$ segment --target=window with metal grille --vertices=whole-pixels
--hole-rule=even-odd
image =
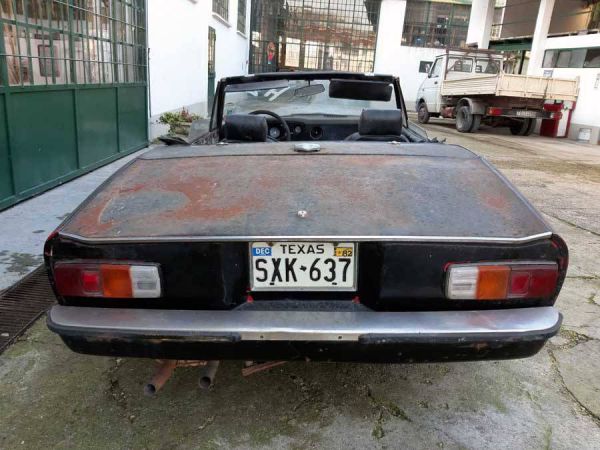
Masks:
[[[238,0],[238,9],[237,30],[240,32],[244,34],[246,33],[246,0]]]
[[[213,12],[217,14],[222,18],[226,20],[228,20],[228,18],[229,0],[213,0],[212,4],[212,8]]]
[[[408,0],[403,31],[402,45],[406,46],[427,47],[457,47],[464,46],[466,40],[471,6],[469,1],[461,2],[470,4],[462,4],[447,2],[416,0]]]
[[[134,83],[146,81],[146,38],[144,0],[0,0],[0,84],[7,81],[9,85],[111,84],[116,83]]]
[[[332,70],[372,72],[374,67],[376,41],[381,0],[285,0],[254,0],[251,4],[251,24],[250,73],[267,72],[281,70]]]

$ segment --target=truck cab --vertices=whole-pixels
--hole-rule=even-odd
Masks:
[[[443,105],[441,91],[443,81],[448,80],[455,80],[474,77],[484,77],[497,74],[501,71],[502,65],[502,56],[498,55],[490,55],[488,52],[476,54],[453,54],[447,53],[437,56],[431,67],[427,77],[421,85],[418,91],[417,98],[416,111],[420,113],[424,106],[431,117],[439,116]]]

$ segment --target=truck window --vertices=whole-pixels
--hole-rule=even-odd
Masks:
[[[442,58],[437,58],[439,59],[436,59],[434,64],[432,68],[431,69],[429,77],[432,78],[436,78],[440,76],[442,68]]]
[[[463,72],[468,73],[472,72],[473,59],[469,58],[450,57],[448,63],[448,72]]]
[[[497,74],[500,70],[500,62],[490,59],[476,59],[476,63],[475,70],[476,73],[493,74]]]

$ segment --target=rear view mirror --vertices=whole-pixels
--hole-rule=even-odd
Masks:
[[[325,91],[325,88],[323,84],[313,84],[309,85],[295,89],[294,94],[295,97],[303,97],[315,95],[319,94]]]
[[[387,82],[338,79],[331,79],[329,89],[329,97],[336,98],[356,100],[383,101],[388,102],[391,98],[393,89],[392,85]]]

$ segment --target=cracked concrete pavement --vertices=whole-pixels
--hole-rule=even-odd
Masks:
[[[0,448],[193,448],[475,448],[573,448],[590,449],[600,447],[600,267],[600,147],[535,137],[512,137],[502,130],[483,129],[481,133],[466,136],[455,132],[451,123],[435,119],[427,127],[431,136],[447,137],[448,142],[463,145],[489,158],[534,204],[566,240],[570,249],[570,270],[557,304],[564,315],[563,330],[537,355],[529,359],[493,362],[408,365],[382,365],[291,363],[242,379],[240,362],[223,362],[213,391],[197,391],[196,369],[180,369],[155,399],[142,396],[142,387],[154,369],[147,360],[82,356],[69,352],[41,320],[0,358]]]

